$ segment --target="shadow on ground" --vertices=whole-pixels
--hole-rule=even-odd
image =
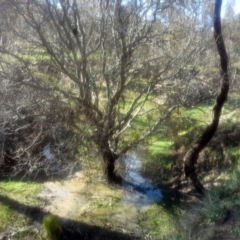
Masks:
[[[128,234],[113,230],[106,229],[98,226],[94,226],[79,222],[70,219],[64,218],[59,218],[56,216],[58,218],[61,225],[61,232],[56,235],[54,239],[59,240],[74,240],[78,239],[87,240],[107,240],[105,239],[111,240],[115,239],[124,240],[135,240],[140,239],[139,237],[134,235]],[[27,216],[32,223],[36,222],[41,224],[44,217],[50,213],[44,211],[39,207],[34,207],[23,204],[6,196],[0,195],[0,203],[6,205],[12,210],[24,215]],[[7,238],[8,233],[6,233]],[[6,237],[2,239],[7,239]]]

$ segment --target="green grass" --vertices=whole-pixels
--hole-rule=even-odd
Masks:
[[[96,207],[99,208],[106,208],[111,207],[111,202],[110,201],[102,200],[98,200],[100,201],[96,202]]]
[[[167,155],[171,153],[171,149],[172,143],[173,142],[169,141],[165,140],[167,141],[154,141],[148,148],[149,153],[154,157],[155,156]]]
[[[19,201],[32,201],[36,200],[36,196],[38,192],[39,193],[42,188],[40,184],[36,183],[25,182],[11,181],[3,181],[5,182],[0,182],[0,193],[3,195],[7,195],[8,197],[13,198]]]
[[[9,209],[9,207],[1,203],[0,204],[0,231],[3,230],[4,230],[4,229],[11,220],[13,220],[13,213],[11,209]]]
[[[202,125],[207,124],[211,121],[212,117],[212,110],[214,105],[214,101],[212,104],[208,105],[201,105],[193,106],[190,108],[185,109],[185,113],[188,118],[193,120],[197,121],[198,124]],[[226,103],[223,108],[222,114],[227,114],[227,113],[231,112],[231,108],[230,104]]]
[[[144,229],[146,231],[145,234],[150,237],[148,238],[151,239],[184,239],[182,238],[181,237],[181,232],[179,231],[177,219],[181,216],[181,212],[179,209],[178,214],[172,213],[167,210],[163,207],[157,204],[153,204],[152,206],[141,212],[140,219],[140,224]]]
[[[212,105],[208,106],[204,106],[202,105],[200,106],[194,106],[191,108],[186,109],[186,116],[191,119],[197,121],[200,125],[208,123],[212,116]]]
[[[23,54],[18,54],[17,56],[23,60],[28,61],[37,61],[50,60],[50,56],[47,54],[40,53],[42,54],[36,53],[25,53]]]
[[[154,138],[151,138],[148,142],[147,146],[145,147],[142,159],[142,162],[144,166],[142,172],[142,173],[145,177],[149,178],[154,182],[158,183],[162,183],[166,181],[171,175],[170,176],[171,169],[176,160],[173,154],[174,150],[172,141],[166,140],[159,141]]]
[[[117,203],[120,203],[121,199],[118,197],[111,196],[111,197],[101,199],[95,202],[94,205],[98,208],[108,208],[112,209]]]
[[[234,169],[240,169],[240,151],[239,146],[228,146],[226,149],[226,151],[232,163]]]
[[[48,239],[51,240],[57,239],[57,237],[60,233],[61,234],[62,229],[61,228],[61,224],[57,217],[51,215],[47,215],[43,220],[43,225],[46,232],[47,236]]]
[[[0,182],[0,195],[6,197],[11,199],[9,200],[14,200],[18,203],[23,204],[29,206],[31,206],[39,204],[39,199],[38,201],[37,195],[40,191],[43,188],[37,183],[18,182],[16,181],[3,181],[5,182]],[[1,231],[5,229],[9,226],[9,223],[12,227],[13,225],[19,227],[23,226],[26,224],[27,218],[23,215],[18,213],[12,209],[5,203],[0,202],[0,231]]]

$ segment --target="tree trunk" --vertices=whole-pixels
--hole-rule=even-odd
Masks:
[[[115,168],[115,161],[118,159],[119,155],[113,152],[110,147],[107,140],[104,141],[102,140],[106,138],[101,138],[101,140],[95,142],[98,146],[98,148],[103,160],[103,171],[105,176],[107,180],[110,184],[121,184],[122,182],[122,177],[116,173]]]
[[[217,97],[215,104],[213,108],[213,116],[211,124],[210,124],[196,142],[187,153],[184,158],[184,168],[185,176],[190,178],[194,187],[198,193],[202,195],[204,192],[204,188],[197,176],[195,167],[200,152],[205,148],[212,138],[217,130],[221,113],[222,108],[224,104],[227,99],[229,88],[228,63],[228,58],[221,30],[221,20],[220,16],[221,10],[222,0],[215,0],[214,19],[214,36],[220,58],[221,68],[221,78],[222,76],[221,89],[219,94]]]
[[[115,161],[117,160],[118,156],[118,155],[110,151],[111,152],[107,152],[103,153],[103,168],[104,174],[107,180],[110,184],[122,184],[122,177],[120,175],[119,176],[115,170]]]

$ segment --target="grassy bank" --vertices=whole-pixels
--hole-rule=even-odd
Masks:
[[[75,197],[70,196],[64,206],[69,205],[70,209],[66,212],[62,212],[61,219],[66,215],[71,219],[89,228],[97,226],[96,234],[100,231],[108,232],[108,234],[113,234],[113,240],[122,232],[133,233],[142,236],[141,239],[154,240],[167,239],[171,240],[204,239],[208,240],[220,237],[226,237],[223,239],[240,239],[240,200],[240,190],[239,158],[240,160],[238,125],[227,106],[223,116],[228,120],[230,115],[232,121],[222,121],[217,134],[200,157],[198,168],[202,172],[201,179],[208,190],[204,198],[200,200],[187,197],[181,201],[176,201],[169,205],[164,202],[152,205],[146,208],[138,209],[131,205],[122,202],[123,192],[121,188],[112,187],[102,182],[100,159],[85,160],[82,165],[89,170],[85,176],[78,179],[65,181],[57,183],[59,188],[64,187],[72,193],[76,193]],[[141,150],[141,156],[143,164],[143,175],[154,183],[168,182],[171,178],[172,169],[178,158],[202,131],[211,117],[211,106],[197,106],[196,108],[182,109],[174,114],[174,118],[169,121],[153,136],[145,141],[144,146]],[[43,228],[49,233],[47,236],[54,239],[54,232],[61,232],[64,227],[57,217],[60,213],[61,206],[43,220],[38,214],[35,207],[39,207],[46,213],[43,202],[36,196],[43,188],[42,184],[29,182],[13,181],[0,181],[0,233],[9,232],[14,233],[13,239],[44,239]],[[132,124],[138,129],[147,124],[147,118],[140,118]],[[34,222],[38,222],[38,228],[32,227]],[[59,204],[62,204],[62,196],[59,200]],[[233,113],[238,117],[238,110]],[[177,127],[171,132],[173,126]],[[177,134],[173,134],[176,129]]]

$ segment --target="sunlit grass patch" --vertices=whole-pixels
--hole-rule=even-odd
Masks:
[[[187,134],[188,131],[184,130],[180,132],[178,132],[180,133],[177,135],[182,136],[186,134]]]
[[[163,155],[167,155],[171,153],[171,149],[172,143],[171,141],[166,140],[164,141],[155,141],[148,146],[148,150],[149,154],[151,154],[152,157],[155,157],[161,155],[159,156]]]
[[[142,161],[144,168],[143,166],[142,174],[148,178],[150,178],[152,181],[157,183],[166,181],[169,176],[172,167],[176,160],[174,154],[173,142],[169,140],[164,140],[163,138],[163,141],[156,140],[156,138],[152,138],[148,143],[143,154],[144,154],[144,157],[142,157]]]
[[[188,118],[195,120],[201,125],[209,123],[210,120],[211,122],[212,116],[212,112],[214,103],[213,101],[212,105],[202,105],[192,106],[191,108],[187,108],[185,113]],[[223,108],[222,111],[222,115],[231,112],[230,107],[227,103]]]
[[[202,105],[198,106],[194,106],[190,108],[186,109],[186,114],[190,119],[197,120],[199,124],[205,124],[211,119],[212,115],[212,105],[208,106],[209,105]]]
[[[25,182],[11,181],[3,181],[5,182],[0,182],[0,193],[3,195],[5,195],[13,199],[15,199],[19,201],[32,201],[30,202],[36,201],[37,196],[36,198],[37,193],[41,191],[42,187],[40,184],[36,183]]]
[[[162,168],[163,169],[167,169],[171,168],[172,165],[174,160],[172,157],[173,147],[173,142],[168,140],[158,141],[154,141],[150,142],[146,149],[146,156],[144,160],[143,158],[144,165],[145,163],[146,167],[150,166],[152,164],[154,165],[156,169]]]
[[[49,60],[50,58],[49,54],[47,53],[45,49],[41,48],[37,48],[39,49],[29,49],[25,51],[20,51],[16,53],[17,56],[23,60],[34,61],[36,61]]]
[[[22,205],[30,206],[39,205],[39,200],[37,196],[37,195],[41,190],[42,188],[40,184],[36,183],[21,182],[13,181],[4,181],[0,182],[0,195],[14,201],[16,201],[16,208],[18,204],[24,204]],[[14,226],[12,225],[19,227],[24,226],[26,225],[27,217],[23,214],[18,213],[16,210],[10,208],[12,203],[8,205],[7,203],[3,202],[0,201],[0,230],[2,230],[6,229],[9,225]]]
[[[4,230],[8,225],[8,222],[12,222],[10,221],[13,220],[13,213],[11,209],[9,209],[9,207],[1,203],[0,204],[0,231]]]
[[[173,214],[172,214],[167,210],[163,207],[157,204],[153,204],[152,206],[141,212],[140,221],[140,225],[148,232],[144,233],[152,237],[148,239],[181,239],[181,233],[180,233],[178,228],[178,224],[176,220],[179,217]]]
[[[111,208],[117,203],[120,201],[120,198],[114,197],[107,197],[109,198],[101,199],[95,202],[95,206],[98,208]]]

